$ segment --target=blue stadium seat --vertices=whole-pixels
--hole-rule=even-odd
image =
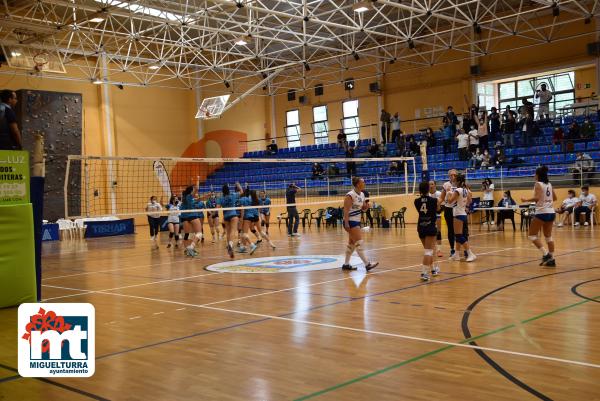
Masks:
[[[586,144],[583,142],[577,142],[579,143],[575,143],[574,149],[576,152],[579,151],[584,151],[586,147]]]
[[[592,141],[587,144],[587,150],[596,150],[600,149],[600,141]]]

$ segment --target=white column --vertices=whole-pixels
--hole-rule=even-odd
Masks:
[[[101,55],[101,60],[102,72],[101,70],[103,84],[101,84],[101,94],[102,106],[104,110],[104,135],[106,142],[106,155],[110,157],[115,156],[114,145],[114,134],[112,120],[113,120],[110,96],[110,86],[105,82],[108,82],[108,70],[106,54],[103,52]],[[113,161],[108,161],[107,187],[110,192],[110,201],[111,213],[113,214],[117,213],[116,204],[115,182],[116,180],[113,167]]]
[[[200,141],[204,136],[204,120],[199,118],[196,118],[196,126],[197,140]],[[195,88],[195,99],[196,109],[197,111],[202,102],[202,88],[199,86]]]
[[[271,123],[271,139],[275,139],[277,136],[276,118],[275,99],[275,95],[271,93],[270,97],[271,105],[271,111],[270,115]]]

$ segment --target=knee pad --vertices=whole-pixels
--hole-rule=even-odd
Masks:
[[[179,235],[178,234],[174,234],[176,235],[174,236],[176,241],[179,241]]]
[[[432,249],[425,249],[424,252],[424,256],[433,256],[434,252]]]
[[[458,234],[460,235],[456,235],[456,241],[461,245],[467,242],[467,239],[465,235],[463,234]]]
[[[529,238],[528,239],[532,241],[534,241],[538,239],[537,235],[531,235],[527,237]]]
[[[254,227],[251,231],[252,233],[252,234],[256,235],[257,231]]]
[[[548,242],[546,243],[553,242],[553,240],[552,236],[548,237],[545,237],[545,241]]]
[[[199,240],[201,240],[203,236],[203,234],[201,233],[195,233],[195,238]]]
[[[174,232],[170,232],[169,234],[169,238],[173,238],[174,234],[175,236]]]
[[[265,224],[267,228],[269,227],[270,223],[268,222],[265,223]]]
[[[186,240],[186,242],[189,238],[189,233],[186,232],[184,235],[184,240]]]

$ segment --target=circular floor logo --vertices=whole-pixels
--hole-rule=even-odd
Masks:
[[[340,268],[344,262],[344,256],[337,255],[298,255],[296,256],[286,256],[255,258],[231,261],[219,263],[207,266],[206,270],[217,272],[230,273],[289,273],[324,270]],[[356,266],[363,263],[358,257],[351,258],[351,264]]]

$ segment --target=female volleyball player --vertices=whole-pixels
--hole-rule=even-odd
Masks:
[[[453,220],[453,210],[455,205],[449,201],[453,194],[456,187],[455,181],[457,174],[457,170],[453,169],[448,171],[449,180],[443,184],[442,189],[442,194],[441,196],[444,201],[444,216],[446,223],[448,231],[448,240],[451,249],[450,254],[451,258],[455,253],[455,234]]]
[[[173,194],[170,199],[169,203],[166,208],[169,212],[167,220],[169,233],[169,242],[166,248],[170,248],[173,244],[173,239],[175,239],[175,247],[177,248],[179,245],[180,219],[180,203],[178,198]]]
[[[437,254],[438,258],[443,256],[441,249],[442,240],[441,233],[441,219],[442,205],[442,201],[440,201],[437,209],[436,210],[436,220],[435,224],[437,229],[436,240],[437,240],[436,244]],[[442,199],[442,195],[441,191],[437,190],[436,186],[436,182],[433,180],[429,180],[429,195],[437,200]]]
[[[259,210],[262,222],[260,223],[265,226],[265,230],[266,234],[269,234],[270,216],[270,208],[266,207],[264,208],[260,208]],[[263,189],[260,193],[260,205],[267,206],[271,205],[271,199],[267,196],[265,191]]]
[[[552,236],[553,223],[555,219],[555,211],[553,207],[553,202],[556,201],[557,197],[549,180],[548,175],[548,169],[545,165],[537,168],[535,173],[534,196],[531,198],[521,198],[522,202],[535,202],[535,215],[529,227],[529,238],[533,243],[542,253],[543,257],[540,266],[555,267],[556,263],[553,255],[555,248]],[[549,249],[544,248],[538,235],[541,229]]]
[[[240,239],[241,241],[240,252],[244,253],[248,247],[250,250],[250,254],[253,254],[257,248],[257,244],[252,242],[248,234],[250,230],[252,223],[259,220],[259,216],[258,209],[251,208],[247,209],[241,209],[241,228]],[[241,207],[247,207],[252,205],[251,194],[249,189],[246,189],[239,202]]]
[[[150,200],[146,206],[147,216],[149,225],[151,241],[152,241],[152,249],[158,249],[159,247],[157,241],[160,230],[160,213],[162,209],[161,203],[157,201],[156,196],[151,196]]]
[[[207,219],[209,227],[211,232],[212,239],[213,244],[217,239],[221,237],[221,234],[219,220],[219,212],[216,210],[207,212]],[[210,191],[206,202],[206,207],[209,209],[217,209],[217,200],[216,196],[213,191]]]
[[[183,212],[180,218],[183,224],[184,234],[184,243],[185,249],[184,254],[191,257],[195,257],[199,254],[195,249],[196,245],[202,238],[200,222],[197,212]],[[195,186],[191,185],[186,188],[183,193],[182,196],[181,210],[194,210],[196,205],[195,197],[197,190]],[[188,240],[191,233],[193,236],[192,240]]]
[[[362,247],[363,241],[361,235],[361,231],[360,224],[362,211],[368,209],[369,202],[365,201],[365,197],[362,191],[365,187],[365,183],[363,179],[355,176],[352,179],[353,189],[347,193],[344,202],[344,229],[349,233],[349,239],[345,254],[345,261],[342,270],[356,270],[356,267],[350,266],[350,259],[355,249],[365,266],[367,272],[376,267],[380,263],[369,261],[366,256]]]
[[[223,213],[227,244],[227,251],[230,257],[234,259],[233,238],[233,233],[238,230],[239,210],[233,209],[228,210],[224,210]],[[223,208],[234,208],[239,205],[240,195],[243,191],[240,184],[236,183],[236,192],[231,192],[228,185],[224,184],[222,188],[222,195],[216,203]]]
[[[434,245],[436,241],[436,236],[440,233],[437,225],[438,215],[438,210],[442,202],[441,197],[437,199],[431,195],[431,184],[435,190],[435,182],[421,182],[419,186],[420,197],[414,200],[414,204],[416,209],[419,214],[417,231],[424,248],[424,254],[422,263],[421,280],[426,281],[430,280],[429,271],[433,277],[439,274],[439,267],[437,263],[434,263]]]
[[[462,259],[461,254],[461,247],[466,253],[466,261],[469,262],[476,260],[476,256],[470,248],[467,237],[465,234],[465,228],[467,224],[467,206],[470,204],[472,195],[466,184],[465,176],[461,174],[456,174],[456,187],[448,202],[455,205],[453,209],[453,226],[457,244],[456,248],[457,251],[451,256],[451,260],[459,261]]]

